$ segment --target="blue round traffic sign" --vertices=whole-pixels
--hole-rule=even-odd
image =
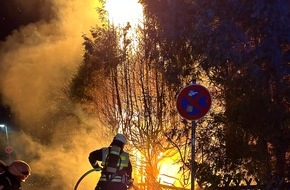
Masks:
[[[176,103],[177,109],[179,113],[184,119],[193,120],[197,120],[205,116],[210,109],[212,101],[211,96],[208,90],[204,86],[196,84],[191,84],[182,89],[179,94],[178,94]]]

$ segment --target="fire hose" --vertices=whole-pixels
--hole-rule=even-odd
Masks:
[[[101,171],[102,168],[100,167],[96,168],[94,168],[84,173],[79,179],[75,185],[74,190],[78,190],[77,189],[80,183],[83,179],[84,178],[89,174],[95,171]],[[129,187],[128,188],[129,190],[132,186],[133,189],[138,190],[139,188],[133,184],[133,182],[132,180],[132,185]]]
[[[92,172],[96,171],[100,171],[102,169],[100,168],[94,168],[90,170],[83,174],[79,179],[75,185],[74,190],[77,190],[78,186],[83,179],[85,177]]]

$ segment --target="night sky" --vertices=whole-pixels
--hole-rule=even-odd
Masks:
[[[21,0],[1,0],[0,3],[0,19],[1,17],[0,26],[0,38],[2,42],[8,34],[9,35],[13,30],[18,29],[22,26],[42,20],[49,21],[52,17],[53,19],[53,13],[50,1],[46,0],[29,0],[29,3],[24,4]]]
[[[25,4],[18,0],[1,0],[0,3],[0,41],[5,41],[6,37],[10,35],[15,30],[19,30],[23,26],[36,22],[43,20],[48,22],[53,16],[51,6],[49,1],[30,0],[30,4]],[[7,105],[3,104],[2,98],[2,94],[0,92],[0,123],[12,124],[12,119],[13,117],[11,113],[11,108]]]

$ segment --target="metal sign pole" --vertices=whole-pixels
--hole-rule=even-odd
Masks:
[[[192,163],[191,174],[191,190],[194,190],[195,188],[195,168],[194,164],[195,160],[195,141],[196,125],[194,119],[192,122],[192,135],[191,133],[192,141],[192,152],[191,159]]]
[[[192,122],[192,130],[191,134],[192,142],[191,153],[192,151],[191,158],[192,163],[191,168],[191,190],[195,190],[195,179],[196,175],[195,162],[195,155],[196,125],[195,120],[197,120],[201,118],[206,115],[206,113],[210,110],[212,99],[211,101],[211,96],[209,92],[205,87],[201,85],[197,85],[195,80],[194,80],[191,85],[189,85],[182,89],[179,93],[177,97],[176,103],[177,109],[179,113],[184,119],[191,120]]]
[[[191,154],[192,159],[191,157],[192,162],[192,166],[191,171],[192,169],[191,180],[191,190],[194,190],[195,188],[195,165],[194,167],[195,159],[195,139],[196,129],[196,125],[195,120],[192,120],[192,156]],[[196,80],[194,80],[193,79],[192,84],[196,84]]]

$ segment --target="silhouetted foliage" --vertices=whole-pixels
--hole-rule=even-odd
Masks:
[[[156,156],[166,148],[159,145],[168,145],[160,135],[165,135],[168,141],[177,148],[184,166],[180,168],[187,182],[191,164],[190,155],[190,137],[191,127],[189,122],[179,118],[174,107],[174,99],[180,89],[194,80],[206,82],[213,97],[213,108],[207,116],[197,121],[196,152],[198,156],[195,163],[199,185],[208,189],[216,187],[227,174],[238,178],[248,175],[256,176],[261,180],[266,180],[271,173],[289,178],[289,147],[290,143],[289,120],[289,105],[290,99],[289,76],[290,26],[289,1],[285,0],[274,1],[262,0],[258,1],[228,0],[213,1],[207,0],[140,0],[144,7],[144,27],[140,28],[139,50],[133,54],[130,49],[131,40],[126,36],[130,25],[124,28],[120,37],[115,29],[104,23],[103,28],[92,29],[92,39],[84,35],[84,44],[85,50],[84,61],[72,83],[72,97],[87,106],[88,110],[99,113],[114,130],[123,130],[135,142],[134,147],[142,151],[142,144],[149,145],[143,151],[145,157],[150,161],[146,170],[155,170],[159,159],[152,159],[151,153]],[[156,178],[156,171],[150,178]],[[123,47],[119,46],[122,38]]]
[[[252,1],[224,0],[218,1],[198,0],[192,1],[142,0],[147,14],[156,21],[157,31],[151,37],[156,36],[161,39],[163,44],[177,45],[182,38],[187,42],[189,55],[200,64],[215,85],[221,87],[221,97],[224,103],[224,113],[217,122],[224,127],[224,133],[220,140],[225,142],[226,152],[223,162],[224,166],[223,172],[232,172],[239,168],[244,168],[248,170],[248,174],[257,175],[262,179],[266,179],[271,172],[275,172],[285,177],[289,175],[289,165],[289,158],[286,154],[289,149],[290,142],[289,123],[289,106],[290,88],[289,84],[290,26],[289,1],[285,0],[275,1]],[[191,73],[186,72],[192,65],[185,61],[173,61],[169,63],[173,69],[168,73],[174,73],[174,69],[181,80]],[[172,56],[176,56],[162,47],[163,54],[168,53]],[[169,79],[168,82],[177,82]]]
[[[146,36],[148,30],[136,30],[140,38],[136,39],[128,35],[131,29],[130,23],[123,27],[116,27],[108,23],[102,26],[92,29],[92,36],[84,36],[84,44],[85,52],[83,61],[71,84],[71,98],[82,105],[89,112],[98,114],[98,119],[102,121],[105,126],[114,132],[121,132],[126,135],[138,157],[141,153],[141,156],[131,160],[138,160],[137,164],[132,161],[140,178],[140,182],[145,183],[148,190],[158,188],[158,177],[163,158],[164,159],[171,156],[176,153],[164,134],[173,124],[177,114],[172,115],[173,110],[175,110],[174,98],[174,92],[167,87],[166,83],[156,64],[158,56],[151,59],[145,55],[145,47],[150,44],[152,48],[157,46],[155,42],[147,41]],[[133,42],[134,40],[138,40],[138,47]],[[150,56],[154,54],[150,51]]]

